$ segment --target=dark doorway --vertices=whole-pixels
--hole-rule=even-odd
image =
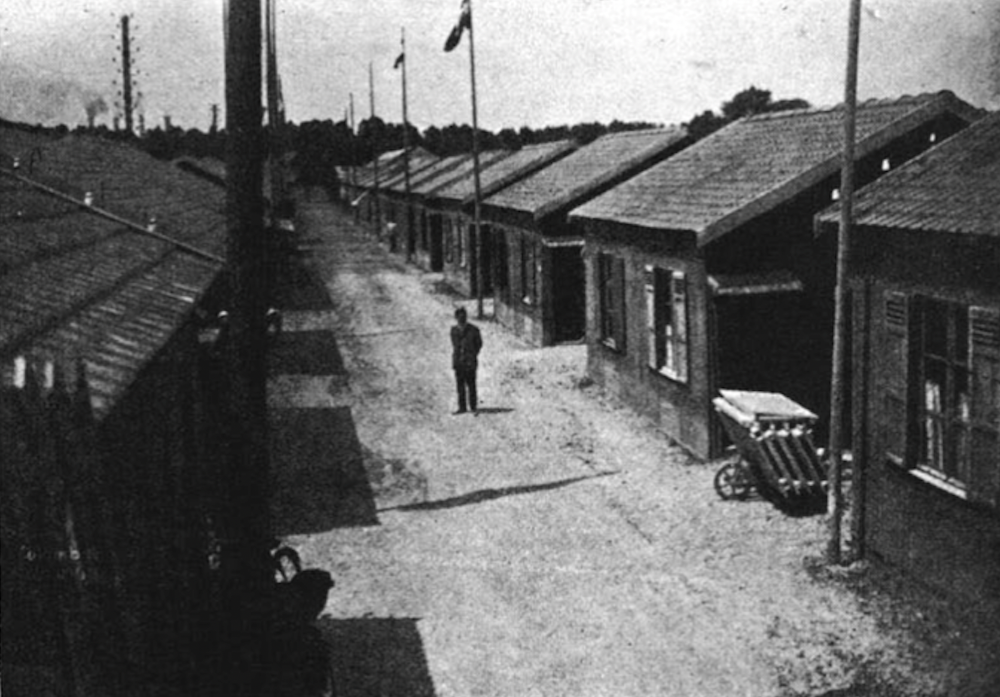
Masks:
[[[743,390],[777,392],[787,396],[820,416],[816,432],[818,438],[825,438],[828,426],[831,349],[830,321],[826,307],[819,305],[806,294],[798,292],[716,298],[718,345],[718,388]]]
[[[556,343],[581,341],[584,337],[586,319],[585,315],[586,305],[584,265],[581,246],[573,246],[551,248],[552,289],[554,324],[554,339]]]
[[[480,271],[484,272],[482,290],[484,296],[490,296],[493,292],[492,264],[494,240],[494,234],[490,226],[480,223],[482,238],[479,245],[479,264],[473,264],[470,270],[471,291],[473,296],[477,296],[477,291]],[[468,238],[470,246],[468,258],[475,259],[476,237],[475,224],[468,225],[469,234]]]
[[[428,214],[428,218],[430,239],[430,267],[431,271],[443,271],[443,234],[442,217],[437,214]]]

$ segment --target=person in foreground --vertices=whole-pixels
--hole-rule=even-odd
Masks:
[[[473,413],[477,413],[477,400],[476,373],[478,365],[478,355],[482,347],[482,338],[478,328],[467,321],[467,313],[465,309],[460,307],[455,312],[456,325],[451,328],[451,339],[453,350],[452,364],[455,373],[458,398],[458,408],[455,414],[466,413],[470,408]]]

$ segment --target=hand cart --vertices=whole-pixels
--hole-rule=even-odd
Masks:
[[[720,390],[720,396],[712,402],[740,457],[723,465],[715,475],[714,483],[717,493],[725,500],[746,498],[754,487],[765,497],[780,505],[813,507],[824,503],[828,484],[826,464],[822,462],[812,440],[812,430],[818,419],[816,415],[787,397],[779,393]]]

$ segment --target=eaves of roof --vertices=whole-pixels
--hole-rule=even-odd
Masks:
[[[814,186],[836,173],[842,167],[842,156],[838,153],[792,179],[778,186],[744,206],[712,222],[696,232],[699,246],[705,246],[747,222]],[[893,140],[944,113],[949,111],[970,122],[982,117],[983,113],[959,99],[952,93],[947,91],[937,94],[934,98],[866,138],[857,142],[855,149],[855,159],[858,160],[890,144]]]
[[[575,141],[569,140],[553,147],[550,151],[501,177],[492,179],[481,187],[480,198],[484,199],[522,179],[531,175],[570,154],[577,150],[580,146]],[[473,192],[460,199],[459,208],[465,208],[474,204],[477,195]]]
[[[678,128],[673,139],[667,139],[647,148],[613,167],[606,170],[596,177],[573,188],[539,207],[532,214],[536,221],[559,211],[568,209],[580,202],[581,200],[609,183],[626,178],[630,174],[665,157],[671,152],[680,149],[687,140],[687,132],[683,129]]]

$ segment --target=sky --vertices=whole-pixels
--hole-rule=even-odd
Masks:
[[[843,101],[849,0],[472,0],[479,126],[491,130],[617,120],[676,124],[719,105],[749,86],[770,90],[775,99],[803,98],[818,107]],[[0,117],[32,123],[85,123],[85,104],[107,104],[97,122],[110,124],[119,88],[119,18],[131,14],[137,88],[147,126],[162,125],[165,115],[178,127],[208,129],[213,103],[224,109],[223,0],[0,0]],[[471,122],[469,35],[454,52],[444,53],[443,42],[459,16],[460,0],[278,0],[278,57],[288,118],[296,122],[344,118],[352,93],[357,121],[370,116],[369,63],[373,67],[375,112],[386,121],[400,122],[402,109],[401,71],[392,69],[405,30],[409,121],[419,128]],[[864,0],[862,13],[858,95],[862,100],[949,89],[976,106],[1000,109],[1000,0]]]

